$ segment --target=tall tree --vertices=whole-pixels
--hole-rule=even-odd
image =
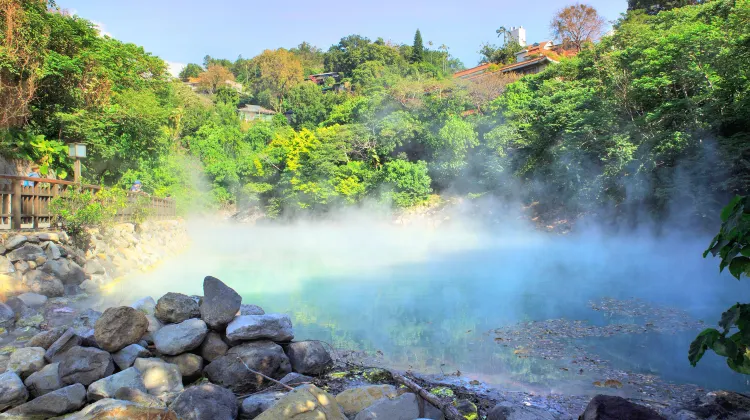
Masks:
[[[266,50],[252,60],[258,65],[259,72],[259,76],[256,81],[257,85],[256,87],[259,92],[266,91],[269,98],[269,104],[275,111],[279,112],[283,111],[283,102],[290,89],[303,81],[303,71],[301,63],[294,54],[285,49],[280,49],[276,50]]]
[[[207,70],[199,75],[199,84],[200,88],[209,93],[216,93],[219,88],[225,85],[225,81],[235,81],[234,76],[230,70],[220,65],[210,65]]]
[[[424,55],[424,50],[422,38],[419,28],[417,30],[414,37],[414,41],[411,60],[416,63],[423,61]]]
[[[655,14],[661,11],[668,10],[679,7],[699,4],[703,2],[703,0],[628,0],[628,10],[634,10],[643,9],[649,14]]]
[[[602,35],[604,28],[606,22],[593,7],[579,3],[560,10],[553,18],[550,24],[552,34],[564,44],[575,49],[576,51],[580,51],[586,43],[595,41]]]
[[[194,63],[189,63],[183,68],[179,74],[179,78],[185,81],[191,78],[195,78],[199,76],[203,72],[203,68],[199,65]]]

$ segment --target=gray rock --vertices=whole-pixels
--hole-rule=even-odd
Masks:
[[[284,392],[276,391],[278,392],[269,392],[252,395],[243,400],[239,412],[239,419],[248,420],[254,419],[262,413],[267,410],[287,394]]]
[[[157,350],[161,353],[167,355],[176,355],[198,348],[201,344],[206,336],[208,329],[204,321],[197,319],[189,319],[177,324],[171,324],[163,327],[153,334],[153,339]]]
[[[45,247],[45,251],[48,261],[51,260],[57,260],[61,258],[62,254],[60,248],[55,244],[51,242],[48,242],[47,246]]]
[[[49,363],[57,362],[64,353],[74,347],[82,345],[82,339],[75,333],[73,329],[68,329],[65,333],[48,348],[45,354],[45,358]]]
[[[62,327],[58,327],[50,330],[40,332],[32,337],[26,344],[29,347],[40,347],[46,350],[66,332],[66,329]]]
[[[14,264],[15,271],[19,272],[22,274],[28,273],[27,272],[32,269],[30,264],[26,261],[19,261]]]
[[[235,291],[216,278],[207,275],[203,282],[204,297],[200,306],[201,317],[209,327],[216,330],[220,330],[224,328],[233,320],[240,308],[242,297]]]
[[[44,395],[11,410],[6,413],[11,416],[20,416],[23,418],[48,418],[60,416],[78,410],[84,406],[86,397],[86,390],[84,386],[80,384],[74,384]]]
[[[601,420],[624,419],[653,420],[667,420],[651,408],[635,404],[621,397],[605,395],[596,395],[587,406],[584,412],[580,417],[581,420]]]
[[[49,298],[64,296],[65,289],[62,281],[54,276],[39,270],[32,270],[23,276],[23,283],[31,292],[43,295]]]
[[[699,398],[694,404],[687,407],[690,411],[694,412],[696,417],[703,419],[745,419],[750,418],[750,396],[745,395],[729,391],[713,391]]]
[[[58,243],[62,242],[61,241],[61,237],[59,234],[51,232],[43,232],[45,233],[41,233],[37,234],[38,239],[41,241],[48,241]]]
[[[246,343],[230,349],[225,355],[218,358],[205,367],[204,373],[211,382],[228,388],[237,393],[248,392],[255,392],[267,386],[269,382],[264,378],[249,371],[247,367],[275,379],[280,379],[292,371],[288,358],[280,346],[270,341],[263,340]]]
[[[165,393],[178,392],[183,390],[181,374],[178,366],[164,361],[158,358],[137,358],[133,366],[140,371],[143,379],[144,384],[149,394],[157,396]]]
[[[558,418],[545,409],[538,407],[519,405],[515,405],[509,402],[501,402],[491,409],[488,413],[487,420],[553,420]]]
[[[90,403],[105,398],[113,398],[116,391],[123,387],[136,389],[145,392],[147,392],[143,379],[139,370],[132,367],[113,375],[106,377],[94,382],[88,387],[87,398]]]
[[[48,298],[43,295],[35,293],[24,293],[15,297],[19,299],[28,307],[34,308],[42,306],[47,302]]]
[[[30,375],[42,369],[46,364],[44,358],[45,349],[38,347],[27,347],[18,349],[11,354],[8,364],[7,370],[16,372],[22,379],[26,379]]]
[[[156,303],[152,297],[147,296],[133,303],[131,307],[142,312],[146,315],[154,315],[156,307]]]
[[[76,318],[73,322],[73,328],[78,332],[85,330],[91,329],[95,328],[96,323],[103,314],[92,309],[88,309],[78,314]]]
[[[113,361],[122,371],[132,366],[137,358],[148,358],[152,356],[151,352],[139,344],[132,344],[112,354]]]
[[[17,320],[15,326],[17,329],[30,327],[32,328],[39,329],[41,325],[45,320],[43,315],[36,311],[31,309],[27,308],[20,316]]]
[[[264,315],[250,315],[237,317],[226,327],[226,335],[229,340],[248,340],[269,339],[275,341],[289,341],[294,338],[291,321],[288,315],[282,314],[268,314]]]
[[[88,280],[85,280],[79,285],[80,289],[87,293],[91,294],[95,294],[100,288],[99,284],[95,282],[95,281],[91,279],[86,279]]]
[[[333,365],[333,361],[330,355],[323,345],[318,341],[304,341],[300,342],[295,342],[291,343],[287,346],[286,353],[290,360],[293,371],[303,374],[310,375],[319,375],[325,372]]]
[[[81,410],[72,414],[65,416],[64,420],[105,420],[126,419],[149,420],[175,420],[176,418],[173,412],[162,408],[149,407],[128,401],[117,400],[113,399],[102,399],[90,405],[86,406]]]
[[[0,303],[0,328],[11,329],[15,325],[16,317],[14,310],[9,306],[1,302]]]
[[[264,315],[265,311],[260,307],[256,305],[248,304],[243,304],[240,308],[239,315]]]
[[[143,339],[147,341],[147,343],[153,344],[153,334],[164,326],[155,316],[151,315],[146,315],[149,325],[147,329],[147,333],[144,335]]]
[[[237,401],[233,393],[229,390],[213,384],[208,383],[187,388],[185,391],[180,394],[170,406],[170,409],[174,411],[180,419],[189,420],[201,420],[205,419],[218,420],[233,420],[237,417],[238,411]]]
[[[171,357],[169,356],[164,356],[163,359],[167,362],[177,365],[180,371],[184,383],[189,383],[193,382],[201,377],[203,368],[203,360],[200,356],[190,353],[186,353]]]
[[[278,381],[289,386],[294,387],[307,383],[310,383],[314,381],[314,378],[301,374],[295,372],[291,372]]]
[[[107,309],[97,321],[94,327],[96,343],[104,350],[111,352],[116,352],[127,346],[138,342],[146,332],[148,327],[148,321],[145,314],[130,307],[124,306]]]
[[[117,390],[114,395],[114,398],[118,400],[130,401],[143,406],[157,408],[166,408],[166,403],[162,401],[158,398],[138,389],[123,387]]]
[[[28,398],[28,392],[19,376],[14,372],[11,371],[0,374],[0,412],[8,408],[17,406],[26,402]]]
[[[57,260],[49,260],[39,269],[58,278],[62,281],[64,285],[69,285],[76,286],[81,284],[85,279],[85,274],[82,268],[73,261],[66,259],[61,259]]]
[[[4,244],[4,246],[8,251],[13,250],[18,248],[27,243],[28,239],[26,236],[20,235],[15,235],[7,240]]]
[[[80,383],[86,386],[100,379],[110,375],[114,372],[114,364],[109,353],[102,350],[90,347],[74,347],[63,354],[62,358],[59,362],[59,371],[62,383],[68,385],[76,383]]]
[[[11,262],[22,261],[36,261],[40,257],[47,259],[44,250],[40,246],[32,244],[27,243],[22,246],[12,251],[7,253],[6,256]]]
[[[33,397],[38,397],[59,389],[63,387],[63,386],[59,373],[59,363],[53,363],[44,367],[40,370],[30,375],[24,382],[25,385],[28,389]]]
[[[80,329],[76,329],[76,333],[82,340],[81,347],[89,347],[100,348],[96,342],[95,335],[95,331],[92,327],[92,329],[78,328]]]
[[[12,262],[6,257],[2,255],[0,255],[0,274],[4,274],[5,275],[14,273],[16,270]]]
[[[419,407],[416,395],[411,393],[407,393],[393,399],[382,399],[361,411],[355,416],[354,420],[380,420],[384,419],[395,420],[412,420],[419,417]]]
[[[209,363],[226,353],[229,347],[222,339],[218,333],[210,331],[207,335],[200,347],[200,354]]]
[[[192,298],[183,294],[175,293],[167,293],[158,300],[155,310],[155,317],[164,323],[179,323],[191,318],[200,318],[200,312],[198,303]]]
[[[84,266],[84,272],[89,275],[98,275],[105,274],[106,271],[102,264],[97,260],[88,260]]]

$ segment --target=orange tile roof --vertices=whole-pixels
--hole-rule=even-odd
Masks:
[[[491,63],[487,63],[476,67],[468,69],[455,73],[454,73],[453,77],[456,78],[460,78],[464,76],[471,75],[474,73],[478,72],[482,72],[487,69],[493,64]]]
[[[188,77],[187,83],[199,83],[199,78],[197,77],[190,77],[189,79]]]

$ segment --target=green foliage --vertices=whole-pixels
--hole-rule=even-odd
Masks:
[[[63,229],[74,238],[80,238],[86,228],[107,226],[114,223],[117,212],[127,206],[127,196],[125,190],[116,188],[100,190],[96,192],[74,187],[68,189],[61,195],[53,198],[50,202],[49,207],[50,213],[57,222],[62,224]]]
[[[200,65],[193,63],[189,63],[179,72],[179,78],[184,81],[186,81],[191,78],[197,78],[204,70]]]
[[[399,159],[387,162],[384,168],[384,184],[387,190],[384,194],[384,198],[392,200],[395,206],[403,208],[412,206],[423,203],[427,200],[431,191],[430,185],[431,181],[428,174],[427,165],[424,161],[414,163]]]
[[[421,34],[418,28],[414,37],[414,42],[412,47],[411,58],[411,62],[415,63],[419,63],[423,61],[424,57],[424,48]]]
[[[9,130],[2,130],[0,133],[0,154],[5,157],[10,158],[16,158],[33,161],[39,165],[41,174],[45,176],[52,175],[52,171],[57,177],[64,178],[67,176],[68,158],[68,146],[59,141],[46,139],[44,135],[33,135],[27,131]]]

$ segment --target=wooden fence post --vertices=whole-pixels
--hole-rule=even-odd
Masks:
[[[21,229],[22,217],[21,202],[22,204],[22,181],[18,180],[11,180],[12,188],[11,211],[11,229]]]

